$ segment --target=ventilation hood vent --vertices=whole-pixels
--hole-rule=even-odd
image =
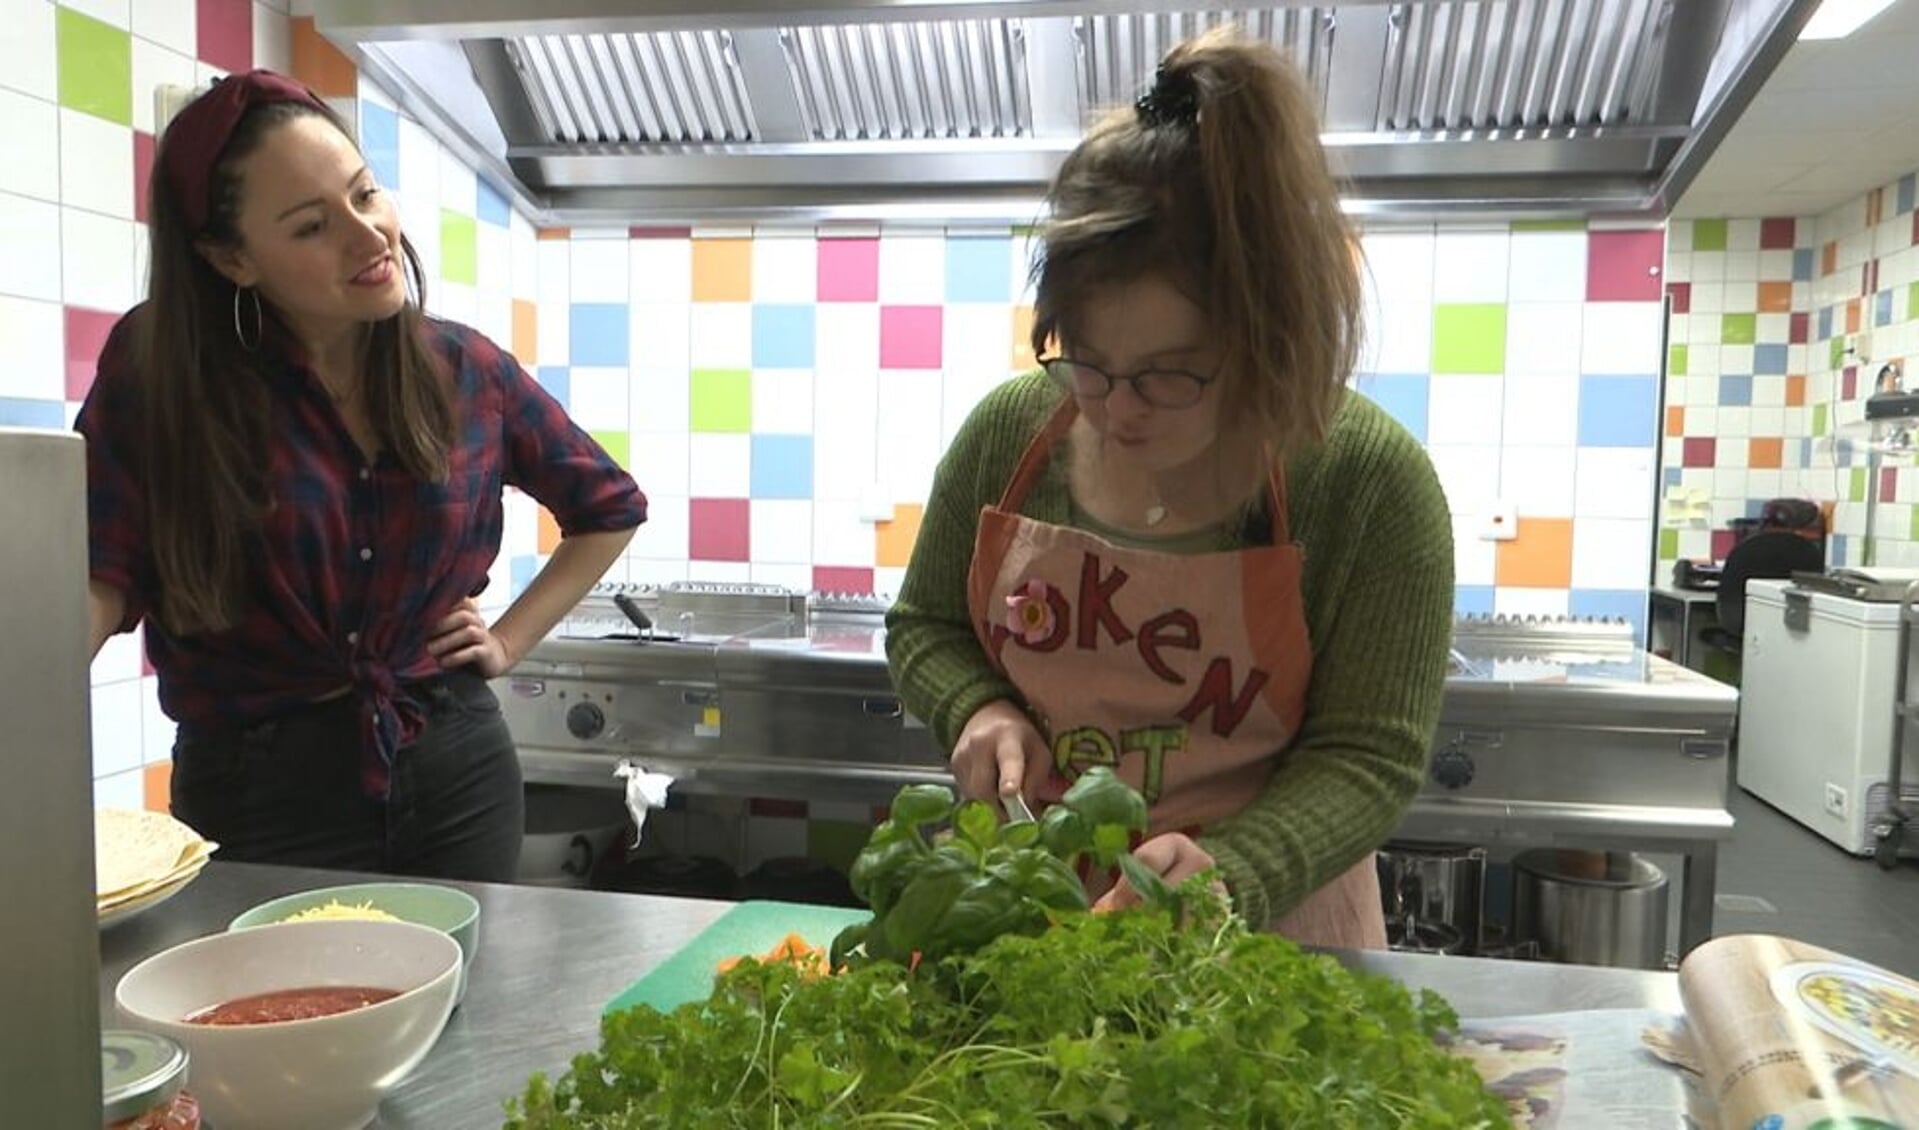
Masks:
[[[1036,218],[1044,185],[1093,119],[1139,95],[1169,46],[1218,25],[1232,23],[1292,56],[1320,101],[1325,143],[1352,185],[1348,205],[1360,213],[1409,216],[1663,216],[1792,41],[1818,0],[1433,0],[1249,7],[1194,2],[1023,0],[671,0],[640,6],[615,0],[316,0],[319,30],[348,49],[430,129],[549,223],[601,224],[913,218],[1026,222]]]

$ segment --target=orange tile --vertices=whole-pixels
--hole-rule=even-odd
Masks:
[[[532,368],[539,364],[537,348],[538,332],[537,306],[530,300],[513,299],[512,304],[512,351],[523,367]]]
[[[555,227],[538,229],[536,233],[536,239],[546,241],[562,241],[570,239],[570,227]]]
[[[1026,372],[1036,367],[1037,363],[1030,341],[1035,315],[1033,307],[1020,305],[1013,308],[1012,341],[1012,370],[1016,372]]]
[[[322,97],[356,97],[358,93],[357,69],[352,61],[327,39],[318,33],[312,17],[298,17],[291,20],[291,75]]]
[[[1883,211],[1883,201],[1884,191],[1883,187],[1871,190],[1867,195],[1866,202],[1866,223],[1868,227],[1874,226],[1881,222]]]
[[[145,765],[142,776],[143,786],[143,806],[146,810],[165,813],[170,811],[170,783],[172,767],[171,759]]]
[[[1792,375],[1787,377],[1786,392],[1786,405],[1795,407],[1802,406],[1806,403],[1806,377],[1802,375]]]
[[[1828,275],[1834,273],[1837,268],[1837,241],[1829,241],[1822,248],[1821,275]]]
[[[1522,518],[1518,519],[1518,535],[1513,540],[1497,543],[1495,579],[1498,586],[1546,588],[1568,588],[1571,584],[1573,536],[1573,520],[1566,518]]]
[[[921,504],[895,504],[893,520],[876,524],[876,564],[881,567],[904,567],[908,564],[922,522],[923,508]]]
[[[542,506],[538,511],[538,524],[537,551],[541,554],[552,554],[561,541],[561,532],[553,515]]]
[[[1749,442],[1748,466],[1754,469],[1776,469],[1781,467],[1783,462],[1783,438],[1752,438]]]
[[[1666,411],[1666,427],[1665,434],[1669,436],[1683,436],[1685,412],[1682,406],[1669,406]]]
[[[752,241],[743,239],[697,239],[692,242],[693,299],[697,302],[751,302],[752,258]]]
[[[1861,302],[1856,299],[1848,302],[1846,308],[1846,333],[1856,333],[1860,330],[1861,308]]]
[[[1792,283],[1788,281],[1758,283],[1758,311],[1764,313],[1792,313]]]

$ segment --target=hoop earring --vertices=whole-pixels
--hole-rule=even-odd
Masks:
[[[256,291],[249,287],[235,287],[233,302],[233,316],[235,336],[242,348],[248,352],[256,351],[260,344],[263,327],[263,314]],[[243,293],[251,299],[254,330],[250,340],[243,330],[242,307],[241,297]]]

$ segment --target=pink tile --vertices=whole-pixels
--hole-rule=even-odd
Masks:
[[[836,592],[860,594],[872,594],[874,590],[875,572],[873,568],[814,566],[812,583],[814,590],[821,592]]]
[[[1597,231],[1589,234],[1587,301],[1657,301],[1661,294],[1661,263],[1663,255],[1663,233],[1657,230]]]
[[[196,0],[198,37],[196,54],[204,62],[232,73],[242,73],[253,68],[253,0]]]
[[[1795,247],[1796,223],[1792,217],[1764,218],[1761,223],[1760,242],[1761,250],[1791,250]]]
[[[1867,261],[1862,267],[1862,285],[1861,294],[1866,295],[1874,294],[1878,290],[1879,260],[1875,258]]]
[[[1737,535],[1735,531],[1726,529],[1716,529],[1712,532],[1712,560],[1723,562],[1737,542]]]
[[[136,222],[149,223],[148,208],[148,189],[155,156],[156,144],[153,134],[135,131],[133,135],[134,157],[134,208]]]
[[[942,365],[942,338],[943,309],[933,306],[881,307],[881,337],[880,364],[883,369],[939,369]]]
[[[1709,437],[1686,437],[1683,442],[1682,465],[1689,468],[1710,468],[1714,466],[1716,457],[1716,440]]]
[[[1810,323],[1810,314],[1805,312],[1798,312],[1790,315],[1789,326],[1789,344],[1805,344],[1809,341]]]
[[[818,242],[817,269],[818,300],[824,302],[874,302],[878,301],[879,243],[877,239],[822,238]]]
[[[1915,211],[1912,215],[1912,242],[1919,245],[1919,211]]]
[[[1858,371],[1856,366],[1848,366],[1842,371],[1841,392],[1841,399],[1846,400],[1856,399],[1858,394]]]
[[[653,227],[631,226],[628,232],[629,240],[674,240],[691,238],[692,232],[691,227]]]
[[[1898,501],[1896,488],[1897,478],[1897,468],[1886,467],[1880,469],[1880,480],[1879,501],[1883,503],[1890,503]]]
[[[64,308],[66,373],[65,400],[78,401],[85,399],[94,379],[99,355],[111,331],[121,314],[68,306]]]
[[[1686,314],[1690,312],[1691,283],[1672,283],[1667,285],[1666,291],[1671,300],[1671,312],[1675,314]]]
[[[690,503],[690,555],[692,560],[745,562],[750,559],[750,502],[745,499],[693,499]]]

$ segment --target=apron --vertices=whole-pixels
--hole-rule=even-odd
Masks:
[[[1149,836],[1178,831],[1192,835],[1240,812],[1263,791],[1301,725],[1312,660],[1300,585],[1304,556],[1288,532],[1283,478],[1277,467],[1268,480],[1273,545],[1199,554],[1172,554],[1115,545],[1089,532],[1023,517],[1018,511],[1078,414],[1069,399],[1029,445],[997,505],[982,509],[968,581],[969,609],[978,637],[995,667],[1019,689],[1055,756],[1036,794],[1042,805],[1057,802],[1082,771],[1099,764],[1111,767],[1149,802]],[[1300,943],[1350,948],[1387,948],[1375,860],[1369,855],[1272,924],[1278,932]],[[1093,898],[1112,887],[1114,875],[1088,876]]]

